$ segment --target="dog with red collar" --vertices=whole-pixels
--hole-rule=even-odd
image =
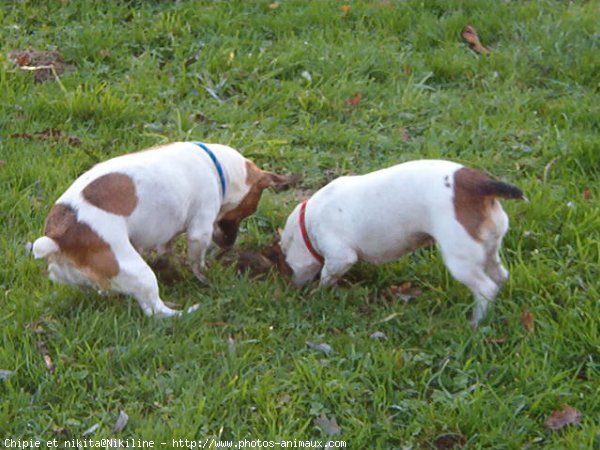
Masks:
[[[288,218],[280,239],[280,246],[285,265],[296,285],[300,286],[311,280],[320,272],[320,285],[331,286],[354,264],[360,260],[378,264],[395,260],[408,253],[435,242],[441,251],[446,266],[452,275],[472,291],[476,301],[471,323],[475,327],[485,316],[488,306],[508,277],[508,272],[501,264],[499,255],[502,239],[508,229],[508,218],[497,199],[524,199],[523,193],[512,185],[496,180],[484,173],[453,162],[440,160],[416,160],[360,176],[341,177],[331,182],[295,208]]]
[[[193,272],[200,282],[207,282],[203,272],[206,252],[212,241],[225,248],[232,246],[235,241],[241,221],[255,211],[264,188],[289,184],[292,178],[261,170],[237,151],[225,145],[188,142],[177,142],[117,157],[98,164],[78,178],[55,203],[48,215],[43,236],[35,241],[32,249],[34,258],[47,258],[49,277],[54,281],[121,292],[135,297],[145,314],[166,317],[181,313],[166,306],[160,297],[157,277],[138,252],[154,249],[160,254],[168,251],[172,242],[180,233],[186,233],[188,257]],[[187,312],[197,309],[195,304]]]

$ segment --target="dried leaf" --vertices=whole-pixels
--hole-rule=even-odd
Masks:
[[[99,54],[100,58],[105,59],[109,57],[110,55],[110,51],[107,49],[101,49],[99,52]]]
[[[589,377],[587,371],[585,367],[582,367],[578,372],[576,378],[579,380],[584,381],[588,381],[589,379]]]
[[[477,53],[482,54],[488,54],[491,52],[482,45],[476,32],[473,26],[468,25],[463,28],[462,35],[463,39],[467,42],[470,48]]]
[[[333,349],[329,344],[323,343],[315,343],[308,341],[306,341],[307,346],[312,349],[315,350],[320,351],[328,355],[332,354],[334,350]]]
[[[466,443],[466,438],[460,434],[453,433],[439,436],[434,442],[435,448],[439,450],[446,450],[458,448],[462,448]]]
[[[122,410],[120,410],[118,417],[114,425],[113,429],[113,433],[118,433],[122,431],[126,426],[128,422],[129,418],[129,416]]]
[[[375,331],[368,337],[371,339],[378,340],[382,340],[387,339],[387,337],[383,332],[379,331]]]
[[[6,164],[6,161],[4,160],[0,160],[0,166],[2,166]]]
[[[0,380],[4,380],[14,375],[15,373],[15,372],[7,370],[0,370]]]
[[[44,360],[47,369],[50,373],[54,373],[55,369],[53,362],[48,350],[46,343],[43,341],[38,341],[36,345]]]
[[[400,313],[399,312],[395,312],[387,316],[383,319],[376,323],[384,323],[389,321],[400,315]]]
[[[553,411],[550,415],[545,421],[545,426],[550,429],[554,431],[559,430],[568,425],[576,425],[580,423],[582,417],[582,413],[568,405],[563,405],[563,409],[560,411]]]
[[[582,193],[582,198],[585,200],[589,200],[592,196],[592,192],[590,188],[585,188]]]
[[[403,127],[400,127],[398,130],[399,133],[402,141],[407,142],[411,141],[411,137],[407,128]]]
[[[270,10],[275,10],[279,8],[280,6],[281,5],[277,2],[272,2],[274,3],[269,4],[269,6],[268,6]]]
[[[87,429],[82,433],[82,436],[86,436],[94,433],[100,426],[100,425],[98,422]]]
[[[362,99],[362,95],[360,94],[355,94],[346,101],[346,105],[352,107],[356,107],[361,103]]]
[[[15,133],[8,136],[11,138],[15,138],[34,139],[58,141],[66,141],[69,145],[76,146],[81,145],[81,140],[77,137],[72,136],[64,134],[60,130],[56,129],[46,129],[41,131],[32,133]]]
[[[337,423],[335,416],[331,416],[329,419],[325,414],[321,414],[314,422],[316,426],[318,426],[323,432],[329,436],[337,435],[341,433],[341,427]]]
[[[340,6],[340,10],[341,10],[343,14],[347,14],[351,9],[351,6],[347,4],[345,4]]]
[[[506,337],[495,337],[487,336],[485,337],[485,341],[486,343],[497,344],[503,344],[507,341]]]
[[[234,339],[230,336],[228,336],[227,341],[227,343],[228,351],[230,355],[234,355],[236,351],[236,343]]]
[[[534,329],[534,318],[532,313],[527,309],[525,309],[522,314],[521,318],[521,322],[523,326],[524,329],[528,332],[532,332]]]

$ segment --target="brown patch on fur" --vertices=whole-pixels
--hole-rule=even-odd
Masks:
[[[76,212],[69,206],[62,204],[55,204],[47,217],[44,234],[54,240],[60,248],[60,257],[68,260],[84,272],[101,287],[107,287],[109,279],[117,275],[119,271],[118,262],[109,245],[93,230],[86,224],[77,221]]]
[[[215,234],[212,239],[221,247],[226,248],[232,246],[236,239],[241,221],[255,212],[258,206],[259,201],[263,191],[268,187],[280,187],[288,186],[298,181],[300,177],[294,176],[287,176],[279,175],[259,169],[255,164],[246,159],[246,184],[250,187],[248,192],[237,207],[232,210],[227,212],[217,223],[222,235]]]
[[[135,185],[130,176],[120,173],[108,173],[94,180],[83,189],[82,194],[86,201],[95,206],[101,209],[111,213],[123,216],[129,216],[134,210],[137,205],[138,200]]]
[[[453,201],[456,218],[462,225],[472,238],[481,242],[480,229],[483,223],[487,219],[490,202],[495,199],[479,194],[477,187],[487,181],[489,177],[483,173],[475,170],[463,167],[454,173],[454,197]]]
[[[464,167],[454,173],[454,196],[453,200],[456,219],[460,222],[470,235],[477,241],[481,241],[480,230],[485,223],[490,221],[491,211],[500,205],[495,198],[524,199],[523,193],[517,188],[507,183],[495,180],[488,175],[480,171]]]

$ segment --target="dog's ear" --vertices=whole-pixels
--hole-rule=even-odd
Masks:
[[[281,175],[266,171],[262,171],[261,185],[265,188],[272,187],[279,191],[287,189],[296,184],[300,181],[301,177],[298,175]]]

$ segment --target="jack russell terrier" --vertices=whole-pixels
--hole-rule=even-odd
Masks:
[[[300,286],[311,280],[320,272],[320,286],[331,286],[358,260],[381,263],[394,260],[421,247],[437,242],[446,266],[454,277],[468,287],[474,294],[476,303],[471,323],[474,327],[484,318],[488,305],[508,277],[508,272],[501,264],[499,254],[502,239],[508,229],[508,217],[499,203],[498,198],[524,199],[523,193],[516,187],[494,179],[484,173],[453,162],[440,160],[417,160],[363,175],[338,178],[318,191],[308,200],[297,206],[288,218],[281,236],[279,269],[291,274],[296,285]]]
[[[292,178],[263,171],[235,150],[225,145],[179,142],[117,157],[98,164],[78,178],[54,204],[46,220],[44,235],[34,242],[32,250],[35,258],[47,258],[50,279],[65,283],[114,290],[135,297],[145,314],[166,317],[181,313],[166,306],[160,298],[156,276],[138,252],[143,249],[156,249],[159,254],[165,253],[178,235],[185,232],[187,236],[188,258],[195,276],[203,283],[207,281],[202,272],[205,264],[205,254],[213,239],[220,247],[231,247],[235,241],[241,220],[255,212],[263,190],[268,187],[288,185]],[[193,305],[186,312],[193,312],[199,305]]]

